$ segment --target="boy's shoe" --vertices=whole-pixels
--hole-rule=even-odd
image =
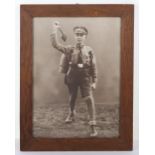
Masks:
[[[74,121],[75,111],[73,113],[69,113],[65,121],[65,123],[70,123]]]
[[[94,121],[93,123],[92,121],[92,125],[90,122],[90,131],[91,129],[90,137],[95,137],[99,134],[98,133],[96,129],[96,121]]]
[[[96,137],[98,134],[96,130],[93,131],[95,132],[90,133],[90,137]]]
[[[70,123],[74,121],[74,116],[72,116],[69,114],[66,119],[65,122],[66,123]]]

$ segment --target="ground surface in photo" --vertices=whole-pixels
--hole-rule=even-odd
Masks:
[[[76,114],[75,121],[72,123],[67,124],[65,123],[65,119],[68,113],[68,105],[60,103],[55,104],[51,103],[52,104],[47,104],[43,106],[37,105],[36,104],[33,113],[33,135],[36,137],[55,137],[59,138],[66,137],[78,137],[82,138],[89,137],[90,131],[90,129],[88,123],[88,114],[86,104],[82,103],[77,104],[76,109]],[[119,135],[119,106],[115,104],[114,105],[110,104],[104,104],[98,103],[97,105],[96,103],[97,124],[96,128],[98,132],[98,137],[109,137],[107,138],[114,137],[118,137]]]

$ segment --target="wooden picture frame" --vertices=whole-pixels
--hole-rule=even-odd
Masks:
[[[132,150],[133,144],[133,44],[134,10],[134,5],[81,5],[77,4],[75,5],[21,5],[20,10],[20,20],[21,26],[20,33],[21,37],[20,40],[21,44],[20,49],[20,110],[20,149],[23,151],[97,151],[106,150],[110,151],[115,150]],[[121,44],[120,77],[121,77],[120,84],[120,122],[119,126],[120,136],[117,138],[52,138],[39,138],[33,137],[32,132],[32,113],[33,103],[32,98],[33,80],[32,76],[33,68],[32,70],[33,62],[33,43],[32,28],[33,24],[32,21],[33,17],[121,17]]]

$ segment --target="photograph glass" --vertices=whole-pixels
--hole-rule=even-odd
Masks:
[[[121,26],[121,18],[117,17],[34,17],[33,20],[33,118],[32,122],[33,126],[33,137],[50,138],[82,138],[91,137],[112,138],[119,137],[120,101],[120,56],[121,46],[120,42]],[[79,58],[76,64],[75,70],[82,70],[86,68],[83,60],[88,58],[89,63],[88,68],[95,63],[95,73],[88,75],[90,81],[81,81],[81,76],[76,75],[76,83],[74,80],[71,91],[66,83],[66,76],[73,68],[73,55],[81,50],[77,49],[77,42],[80,41],[80,35],[85,37],[81,47],[83,53],[82,62],[79,63]],[[71,50],[72,52],[70,59],[67,59],[69,66],[66,72],[62,72],[62,58],[67,55]],[[73,95],[74,102],[73,100],[71,104],[71,95]],[[57,30],[55,31],[53,27],[54,23]],[[59,46],[55,45],[55,39]]]

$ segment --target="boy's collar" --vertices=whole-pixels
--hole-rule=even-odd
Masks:
[[[78,44],[78,43],[74,46],[77,48],[83,48],[84,46],[84,44]]]

